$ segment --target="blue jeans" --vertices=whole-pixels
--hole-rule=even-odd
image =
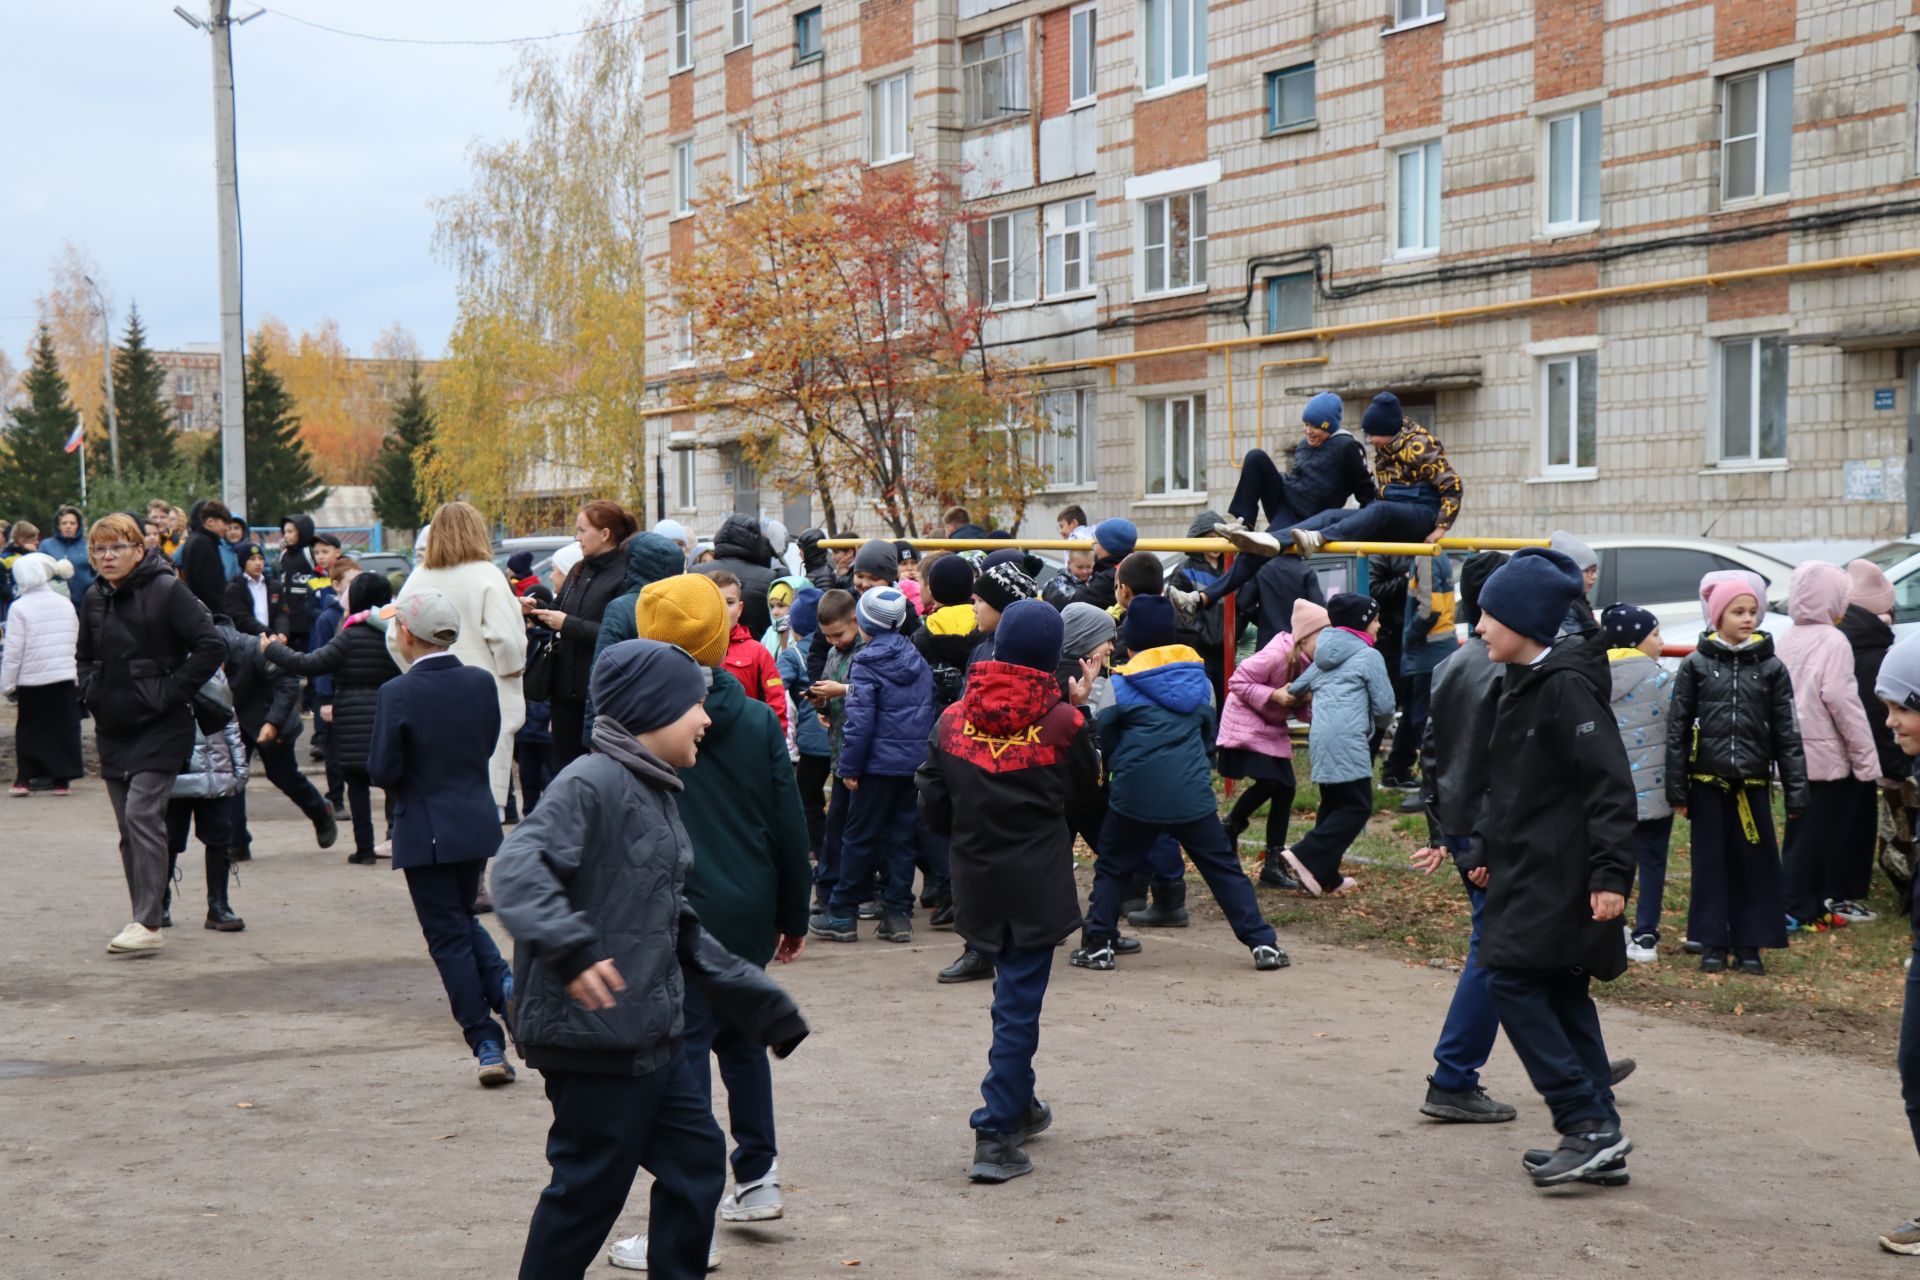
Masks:
[[[1488,970],[1488,988],[1501,1025],[1534,1086],[1550,1108],[1556,1130],[1563,1135],[1619,1127],[1611,1084],[1611,1066],[1606,1053],[1597,1012],[1589,992],[1589,975],[1574,969],[1533,970],[1504,968]]]
[[[1472,921],[1469,949],[1434,1054],[1436,1069],[1431,1079],[1435,1088],[1452,1093],[1467,1092],[1479,1087],[1479,1071],[1487,1061],[1499,1030],[1499,1021],[1488,991],[1488,971],[1479,963],[1478,952],[1485,893],[1468,882],[1461,876],[1471,903]],[[1443,835],[1442,840],[1451,852],[1467,838]]]
[[[911,917],[913,906],[912,882],[917,849],[917,798],[913,778],[870,775],[860,779],[860,788],[851,794],[843,833],[839,874],[830,896],[829,915],[842,919],[856,916],[861,892],[874,870],[884,872],[880,898],[886,913]]]
[[[1148,865],[1150,849],[1161,836],[1169,835],[1183,847],[1222,909],[1237,938],[1248,947],[1277,944],[1277,933],[1261,914],[1255,893],[1217,816],[1212,813],[1192,822],[1169,824],[1142,823],[1109,808],[1097,848],[1093,886],[1085,930],[1087,940],[1112,940],[1117,934],[1119,908],[1126,895],[1128,881]]]
[[[1012,947],[1009,930],[994,961],[996,968],[992,1008],[993,1038],[988,1057],[988,1071],[981,1084],[983,1105],[972,1113],[969,1122],[972,1129],[1005,1134],[1019,1129],[1034,1096],[1035,1078],[1032,1062],[1039,1040],[1039,1021],[1053,958],[1052,948],[1021,949]]]
[[[721,1020],[705,997],[689,983],[684,994],[682,1054],[709,1109],[712,1105],[712,1071],[709,1054],[718,1059],[720,1074],[727,1091],[728,1127],[736,1146],[731,1159],[735,1182],[743,1185],[756,1181],[769,1173],[777,1153],[771,1072],[766,1049]]]
[[[509,970],[489,933],[471,911],[488,861],[480,859],[404,868],[408,890],[431,957],[438,970],[454,1016],[460,1024],[470,1049],[477,1050],[480,1044],[489,1040],[504,1045],[505,1037],[491,1012],[504,1004],[504,986]]]
[[[1322,512],[1295,523],[1292,528],[1320,531],[1328,541],[1421,542],[1433,531],[1439,510],[1438,499],[1383,497],[1357,510],[1337,509]]]
[[[1664,818],[1644,820],[1636,823],[1633,836],[1639,881],[1633,934],[1638,935],[1649,934],[1658,940],[1670,842],[1674,818],[1670,815]]]

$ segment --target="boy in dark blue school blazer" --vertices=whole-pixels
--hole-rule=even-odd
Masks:
[[[501,730],[498,702],[492,674],[462,664],[446,650],[459,638],[459,615],[439,592],[427,588],[402,597],[391,620],[411,669],[381,687],[368,764],[370,779],[389,793],[393,812],[393,867],[403,871],[419,922],[456,1018],[477,1060],[479,1082],[488,1088],[513,1082],[515,1074],[504,1053],[505,1036],[493,1013],[505,1018],[512,991],[511,971],[473,910],[486,865],[501,845],[501,827],[491,791],[489,762]]]

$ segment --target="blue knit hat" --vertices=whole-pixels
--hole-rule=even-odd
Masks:
[[[861,594],[856,607],[860,628],[870,636],[897,630],[904,622],[910,606],[906,596],[894,587],[873,587]]]
[[[1336,393],[1323,392],[1315,395],[1307,403],[1302,414],[1302,420],[1305,425],[1322,430],[1335,431],[1341,428],[1344,409],[1343,401]]]
[[[1401,404],[1396,395],[1390,392],[1382,392],[1373,399],[1363,417],[1362,426],[1364,434],[1373,437],[1391,437],[1399,434],[1405,417]]]
[[[636,639],[615,644],[597,657],[590,679],[590,692],[598,715],[609,716],[635,735],[673,723],[691,707],[705,700],[707,689],[706,673],[685,650],[654,640]]]
[[[1507,563],[1491,575],[1481,589],[1478,602],[1481,614],[1492,617],[1511,629],[1541,644],[1552,644],[1574,600],[1585,593],[1582,572],[1568,555],[1548,548],[1529,547],[1516,552]]]
[[[994,660],[1051,673],[1059,666],[1064,630],[1060,612],[1041,600],[1019,600],[1011,604],[1004,612],[994,633]]]
[[[1127,610],[1121,630],[1127,649],[1132,653],[1174,644],[1176,636],[1175,616],[1171,603],[1163,596],[1143,596],[1135,596]]]
[[[817,630],[819,604],[823,593],[816,587],[806,586],[795,593],[787,617],[792,634],[799,636],[809,635]]]
[[[1094,538],[1097,544],[1115,558],[1123,557],[1134,552],[1138,536],[1137,529],[1131,521],[1117,517],[1102,521],[1095,527]]]

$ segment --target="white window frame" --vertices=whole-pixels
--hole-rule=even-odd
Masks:
[[[1208,194],[1205,188],[1145,198],[1139,202],[1139,265],[1140,295],[1144,297],[1204,291],[1207,287]],[[1175,212],[1181,202],[1187,204],[1187,271],[1184,279],[1177,280],[1173,270],[1178,241],[1174,233]],[[1155,270],[1155,251],[1159,252],[1159,267]],[[1160,229],[1155,231],[1156,210]]]
[[[1395,20],[1389,31],[1436,22],[1444,19],[1446,0],[1395,0],[1394,10]]]
[[[1551,235],[1593,230],[1601,224],[1602,214],[1600,180],[1604,123],[1599,104],[1547,118],[1542,125],[1542,171],[1545,175],[1542,215],[1545,230]],[[1570,140],[1572,152],[1568,178],[1568,217],[1555,218],[1556,159],[1562,152],[1556,144],[1556,135]],[[1590,197],[1592,206],[1592,217],[1581,216]]]
[[[737,202],[745,199],[753,184],[753,147],[751,134],[745,125],[736,125],[729,129],[729,180],[733,199]]]
[[[1142,493],[1147,499],[1196,496],[1205,494],[1206,397],[1203,391],[1142,398]],[[1174,473],[1179,451],[1176,440],[1175,420],[1181,407],[1185,409],[1187,420],[1185,456],[1188,483],[1181,487],[1174,487]],[[1159,480],[1157,489],[1154,478],[1156,443],[1156,415],[1158,419]]]
[[[1092,105],[1097,101],[1098,57],[1098,24],[1096,3],[1087,3],[1075,7],[1069,14],[1069,75],[1070,109]]]
[[[698,450],[693,448],[670,449],[675,456],[675,510],[685,511],[697,508],[697,466]]]
[[[913,157],[911,133],[912,74],[909,70],[871,82],[867,86],[868,136],[868,159],[870,164],[882,165]]]
[[[1028,111],[1030,102],[1027,66],[1028,43],[1025,22],[1016,23],[968,37],[961,44],[964,124],[968,126],[986,124]],[[992,104],[988,100],[997,86],[1001,100]]]
[[[731,48],[740,48],[750,45],[753,41],[753,0],[731,0],[730,9],[730,20]]]
[[[1208,27],[1207,0],[1139,0],[1137,40],[1140,49],[1142,90],[1150,94],[1172,92],[1206,82],[1208,67],[1207,32]],[[1184,28],[1187,56],[1183,62],[1178,56],[1178,39]]]
[[[1590,349],[1546,356],[1539,359],[1541,476],[1566,479],[1589,478],[1597,475],[1598,417],[1597,390],[1597,351]],[[1564,366],[1567,374],[1564,430],[1566,435],[1567,461],[1553,462],[1555,435],[1552,421],[1555,404],[1553,377],[1556,366]],[[1583,393],[1589,389],[1595,392],[1592,410],[1594,421],[1585,423],[1592,440],[1593,457],[1582,462],[1578,452],[1582,426],[1581,405]]]
[[[670,144],[670,180],[671,192],[670,217],[675,218],[691,215],[694,195],[695,168],[693,158],[693,140],[683,140]]]
[[[1039,279],[1038,208],[1030,207],[996,213],[982,219],[974,228],[976,264],[984,301],[995,310],[1031,305],[1038,299]],[[997,296],[993,278],[997,265],[1005,271],[1005,296]]]
[[[682,313],[673,319],[671,331],[671,344],[670,367],[678,369],[692,367],[696,360],[692,314]]]
[[[1782,343],[1783,334],[1776,332],[1728,336],[1716,340],[1714,366],[1715,388],[1711,451],[1716,465],[1734,469],[1764,469],[1785,467],[1788,455],[1790,423],[1788,416],[1791,391],[1791,348]],[[1748,405],[1746,453],[1730,455],[1726,450],[1726,421],[1732,406],[1729,391],[1729,355],[1736,346],[1749,349],[1746,394]],[[1781,428],[1780,450],[1777,456],[1762,456],[1760,452],[1765,407],[1763,402],[1765,351],[1769,343],[1776,347],[1784,364],[1779,409]]]
[[[1036,430],[1029,433],[1028,458],[1046,471],[1047,480],[1043,488],[1050,492],[1087,490],[1095,486],[1093,437],[1098,424],[1095,409],[1095,389],[1089,386],[1050,389],[1040,394],[1038,407],[1040,414],[1052,424],[1052,431]]]
[[[1793,62],[1785,62],[1722,78],[1720,98],[1721,113],[1720,136],[1721,202],[1727,204],[1788,196],[1791,190],[1793,110],[1792,106]],[[1781,172],[1775,174],[1771,156],[1775,122],[1771,120],[1775,106],[1773,99],[1779,81],[1775,75],[1784,71],[1788,94],[1784,122],[1786,137],[1783,154],[1779,158]],[[1754,123],[1752,133],[1733,134],[1732,97],[1736,87],[1751,82],[1755,87]],[[1733,168],[1729,155],[1735,147],[1749,144],[1753,149],[1753,190],[1742,192],[1732,191]]]
[[[693,65],[693,39],[692,16],[693,0],[670,0],[671,18],[671,33],[669,49],[670,75],[691,69]]]
[[[1042,296],[1049,298],[1084,296],[1095,292],[1094,270],[1097,257],[1097,201],[1092,195],[1045,205],[1042,212],[1044,278]]]
[[[1389,199],[1393,235],[1391,258],[1402,259],[1431,257],[1439,253],[1442,197],[1440,187],[1444,164],[1439,139],[1395,150],[1390,156]],[[1417,158],[1419,223],[1411,240],[1403,212],[1403,176],[1409,158]]]

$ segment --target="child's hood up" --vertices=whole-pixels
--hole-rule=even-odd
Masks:
[[[1320,632],[1315,650],[1314,664],[1326,672],[1331,672],[1369,650],[1372,646],[1352,631],[1341,628],[1331,627]]]
[[[1142,651],[1117,671],[1113,684],[1118,705],[1147,702],[1181,714],[1189,714],[1211,704],[1212,690],[1199,654],[1188,645],[1170,645]]]
[[[1789,587],[1789,615],[1796,625],[1833,624],[1836,619],[1845,613],[1851,580],[1847,572],[1838,566],[1822,561],[1808,561],[1794,570]]]

